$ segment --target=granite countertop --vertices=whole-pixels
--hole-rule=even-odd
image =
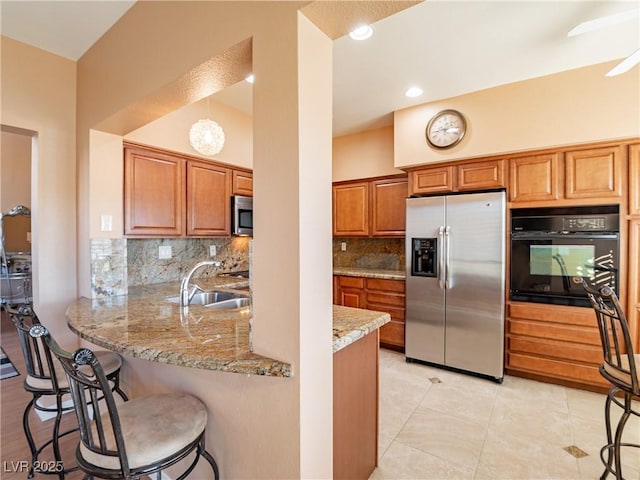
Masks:
[[[249,329],[250,307],[227,310],[217,310],[197,305],[191,305],[187,314],[183,314],[179,304],[169,302],[166,297],[177,296],[179,289],[179,282],[131,287],[127,295],[95,299],[81,298],[72,303],[66,311],[69,328],[82,338],[96,345],[130,356],[158,362],[188,367],[246,374],[287,377],[293,376],[292,364],[253,353],[249,347]],[[333,305],[333,352],[340,350],[390,321],[390,314]],[[206,290],[219,289],[246,289],[249,283],[246,279],[214,277],[206,279],[198,278],[198,284]]]
[[[406,274],[404,270],[393,270],[377,269],[353,267],[333,267],[333,275],[349,276],[386,279],[397,280],[405,280]]]

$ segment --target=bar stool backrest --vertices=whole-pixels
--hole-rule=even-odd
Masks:
[[[640,395],[640,388],[639,384],[637,366],[627,320],[616,294],[611,287],[605,286],[598,289],[589,286],[583,281],[583,286],[588,296],[596,315],[602,345],[604,361],[600,369],[601,374],[614,385],[635,395]]]
[[[43,326],[34,326],[31,330],[30,335],[38,337],[42,337],[49,349],[61,363],[69,382],[70,390],[79,424],[81,441],[84,447],[100,455],[112,456],[119,460],[122,471],[122,478],[130,478],[130,472],[117,408],[111,386],[97,358],[92,351],[86,348],[81,348],[72,353],[63,350]],[[105,427],[104,422],[108,420],[111,425],[111,429]],[[108,431],[114,432],[109,435]]]
[[[34,338],[29,333],[32,326],[41,324],[33,309],[28,305],[22,305],[18,307],[7,307],[7,311],[17,330],[19,339],[25,362],[27,373],[27,377],[24,382],[25,389],[29,391],[49,395],[54,395],[58,393],[60,386],[58,375],[63,374],[59,369],[57,373],[51,353],[41,338]]]

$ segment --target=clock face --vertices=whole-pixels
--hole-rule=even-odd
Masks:
[[[451,147],[460,142],[464,135],[466,130],[466,122],[462,114],[454,110],[444,110],[435,115],[429,122],[426,129],[426,138],[429,144],[433,147],[442,149]]]

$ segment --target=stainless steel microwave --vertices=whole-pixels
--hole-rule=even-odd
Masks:
[[[253,197],[235,195],[231,197],[231,223],[232,221],[231,230],[233,235],[242,236],[253,236]]]

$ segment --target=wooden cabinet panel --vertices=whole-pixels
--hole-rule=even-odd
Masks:
[[[405,176],[394,176],[365,181],[341,182],[333,185],[333,235],[338,237],[342,236],[351,237],[403,237],[405,233],[405,201],[407,194],[407,180]]]
[[[124,230],[126,235],[154,236],[163,235],[175,236],[181,235],[184,229],[184,196],[185,164],[181,159],[155,152],[151,152],[140,149],[126,148],[125,152],[124,167]]]
[[[337,279],[338,286],[343,288],[347,287],[348,288],[357,288],[364,289],[364,278],[360,277],[338,276]]]
[[[479,162],[462,164],[457,166],[456,185],[456,190],[460,191],[489,189],[505,187],[504,160],[493,160],[491,161],[483,161]]]
[[[340,291],[339,304],[344,306],[356,308],[365,308],[364,294],[360,291],[346,288],[342,288]]]
[[[333,301],[340,305],[356,308],[365,308],[365,304],[364,279],[359,277],[337,276],[335,281],[336,285],[336,297]]]
[[[514,158],[510,160],[509,190],[509,197],[512,202],[546,201],[559,199],[562,193],[560,187],[561,183],[559,164],[559,153],[549,154],[518,158]]]
[[[367,479],[376,467],[378,454],[378,332],[377,330],[334,354],[333,363],[333,444],[334,450],[332,479]]]
[[[405,303],[405,298],[404,294],[397,294],[367,290],[366,300],[367,305],[377,304],[404,307]]]
[[[640,215],[640,144],[634,144],[629,146],[629,213],[632,215]]]
[[[600,346],[575,344],[547,339],[539,339],[511,336],[507,338],[508,348],[510,352],[514,352],[527,353],[562,359],[570,358],[575,361],[591,363],[595,365],[601,363],[602,359],[602,350]]]
[[[232,175],[232,194],[234,195],[253,196],[253,180],[252,173],[243,171],[233,170]]]
[[[406,199],[408,190],[406,177],[399,179],[389,179],[373,181],[371,184],[372,226],[372,236],[384,236],[389,237],[396,236],[403,237],[405,233],[405,213]]]
[[[569,325],[583,326],[596,328],[597,324],[594,312],[589,308],[565,306],[559,306],[537,303],[515,302],[508,303],[508,317],[515,319],[533,319],[553,323],[559,323]]]
[[[333,236],[369,236],[369,187],[368,182],[358,182],[341,185],[333,185]]]
[[[380,345],[386,347],[404,352],[405,338],[405,282],[401,280],[382,279],[342,276],[334,276],[334,303],[341,305],[389,313],[391,317],[391,322],[383,326],[380,330]]]
[[[627,316],[631,337],[636,340],[634,347],[636,352],[640,352],[640,217],[634,217],[629,223],[629,263],[629,281],[628,286],[629,298],[627,312]]]
[[[391,321],[380,328],[380,342],[382,346],[389,347],[394,347],[398,350],[404,351],[405,339],[405,321],[397,321],[392,319]]]
[[[578,363],[571,363],[543,357],[533,356],[517,353],[509,353],[507,356],[507,370],[512,369],[535,374],[549,378],[551,377],[571,382],[595,386],[603,386],[607,385],[599,373],[599,369],[598,365],[594,365]]]
[[[370,290],[377,290],[387,292],[395,292],[404,294],[405,290],[405,282],[402,280],[398,280],[375,278],[367,278],[366,280],[367,288]]]
[[[238,171],[219,163],[205,161],[179,153],[170,152],[146,146],[125,142],[124,155],[124,199],[125,235],[134,236],[177,237],[194,236],[201,237],[230,236],[230,198],[233,184],[242,193],[251,193],[246,189],[251,187],[251,172]]]
[[[569,151],[565,153],[565,166],[566,188],[565,196],[572,199],[602,197],[621,197],[623,188],[622,175],[624,159],[623,147],[613,146],[585,150]]]
[[[482,161],[461,163],[453,165],[426,167],[411,171],[409,175],[409,195],[435,194],[459,191],[467,191],[482,190],[505,187],[505,162],[501,159],[487,160]]]
[[[596,346],[600,346],[600,339],[599,334],[594,324],[593,328],[555,323],[540,322],[532,320],[518,320],[510,319],[508,322],[508,330],[509,334],[521,335],[529,337],[557,340],[584,344]]]
[[[573,386],[600,387],[605,384],[598,372],[599,365],[602,361],[602,353],[595,315],[591,308],[587,308],[520,302],[509,302],[507,308],[506,343],[507,371],[511,374],[532,374],[556,383],[569,382]]]
[[[186,232],[188,236],[230,236],[230,186],[231,170],[206,163],[187,162],[187,228]]]
[[[453,178],[454,174],[454,167],[450,166],[434,167],[413,171],[409,173],[409,195],[429,194],[450,192],[453,190],[454,182]]]

